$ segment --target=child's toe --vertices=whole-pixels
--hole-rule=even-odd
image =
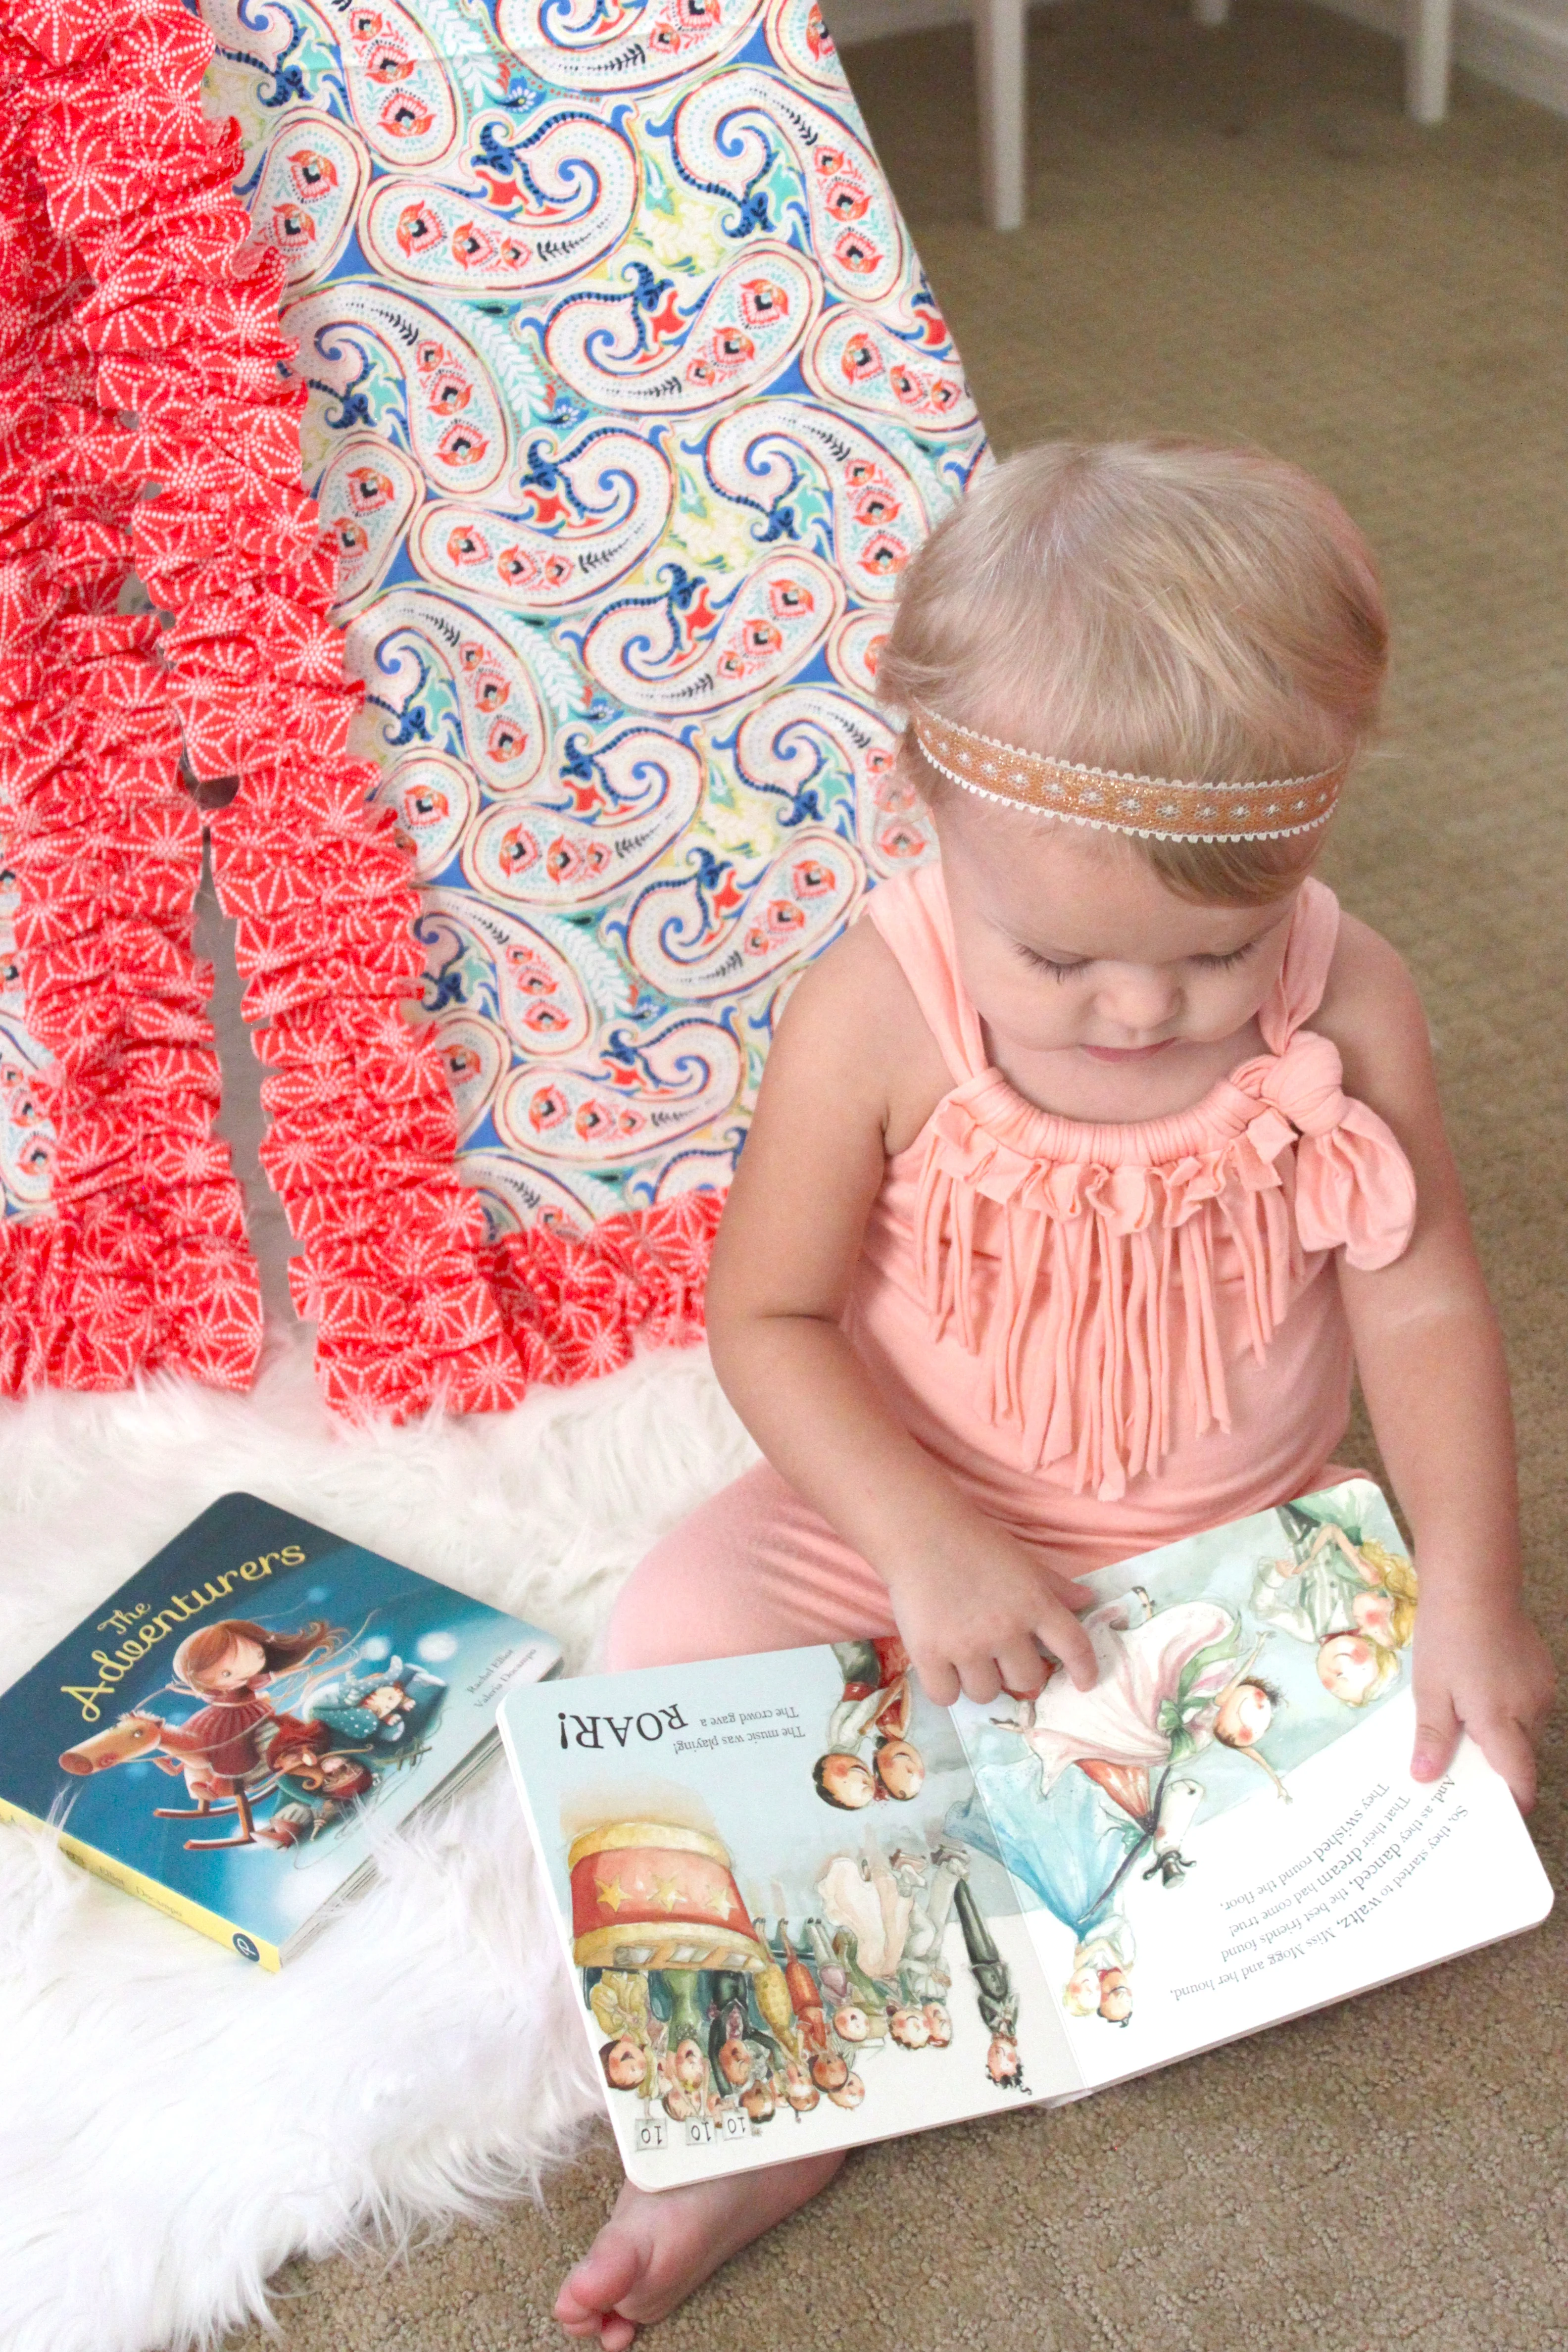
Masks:
[[[637,2284],[645,2263],[641,2247],[612,2221],[564,2281],[554,2305],[554,2315],[569,2334],[592,2336],[596,2330],[612,2352],[622,2352],[636,2332],[631,2322],[618,2318],[616,2309]],[[616,2328],[627,2331],[612,2341],[605,2331]]]

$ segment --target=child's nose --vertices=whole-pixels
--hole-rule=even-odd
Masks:
[[[1144,1035],[1167,1024],[1177,1009],[1180,991],[1174,979],[1152,968],[1123,967],[1110,975],[1101,1007],[1108,1017],[1124,1028]]]

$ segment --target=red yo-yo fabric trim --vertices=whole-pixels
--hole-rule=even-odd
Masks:
[[[719,1204],[710,1193],[611,1219],[586,1235],[544,1227],[489,1244],[480,1203],[456,1176],[456,1118],[432,1036],[403,1016],[421,984],[410,870],[387,812],[366,804],[378,772],[346,751],[360,688],[343,676],[332,551],[300,482],[299,386],[278,320],[281,257],[248,244],[249,221],[231,188],[241,157],[237,129],[207,122],[199,98],[212,38],[174,0],[16,0],[0,53],[6,115],[0,128],[0,355],[5,517],[0,563],[0,814],[22,887],[17,934],[28,1027],[54,1057],[46,1093],[58,1143],[50,1210],[0,1234],[0,1387],[117,1385],[160,1363],[242,1387],[258,1360],[261,1315],[237,1187],[209,1128],[217,1093],[205,970],[190,953],[202,823],[178,776],[238,779],[233,803],[209,818],[217,896],[232,918],[271,1123],[262,1157],[304,1254],[292,1269],[296,1306],[319,1324],[318,1369],[329,1402],[349,1414],[504,1409],[533,1381],[574,1381],[624,1363],[637,1334],[667,1345],[694,1339]],[[167,624],[117,618],[114,603],[132,565]]]
[[[0,835],[19,891],[16,931],[29,1032],[52,1058],[34,1094],[54,1138],[49,1204],[38,1216],[0,1226],[0,1388],[115,1389],[160,1366],[236,1389],[250,1381],[261,1340],[260,1298],[227,1151],[210,1134],[219,1080],[206,1003],[211,975],[192,951],[192,919],[201,862],[200,818],[179,782],[180,732],[163,684],[154,621],[120,616],[116,603],[132,562],[132,526],[141,478],[129,432],[100,392],[91,315],[93,263],[76,242],[75,128],[96,100],[73,58],[74,26],[18,7],[0,37]]]

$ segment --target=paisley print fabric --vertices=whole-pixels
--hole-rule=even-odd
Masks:
[[[728,1181],[778,1007],[801,963],[838,933],[868,887],[928,855],[927,827],[891,791],[891,734],[868,697],[881,621],[911,549],[967,480],[983,443],[961,371],[812,0],[202,0],[217,50],[205,84],[209,110],[238,119],[247,149],[240,190],[288,275],[281,320],[310,395],[301,429],[306,478],[336,539],[349,668],[366,687],[352,747],[374,761],[421,886],[425,996],[458,1110],[460,1168],[499,1237],[544,1220],[577,1227]]]
[[[890,741],[868,698],[887,603],[912,545],[973,467],[982,444],[964,386],[814,10],[798,0],[499,0],[316,8],[306,0],[208,0],[209,31],[174,0],[16,0],[0,32],[0,1387],[114,1385],[159,1364],[243,1386],[259,1348],[259,1307],[233,1176],[210,1129],[217,1076],[190,921],[205,820],[268,1078],[267,1168],[302,1246],[296,1283],[331,1402],[346,1411],[504,1406],[533,1378],[573,1379],[625,1360],[634,1335],[692,1337],[714,1219],[784,991],[874,883],[928,854],[920,817],[890,794]]]

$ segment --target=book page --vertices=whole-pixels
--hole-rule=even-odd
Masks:
[[[1036,1949],[1085,2083],[1097,2087],[1534,1924],[1550,1906],[1551,1894],[1506,1787],[1467,1748],[1441,1790],[1417,1787],[1407,1775],[1413,1728],[1408,1656],[1416,1608],[1415,1577],[1383,1496],[1369,1481],[1355,1480],[1088,1579],[1099,1602],[1086,1617],[1100,1670],[1093,1689],[1079,1693],[1058,1671],[1035,1701],[961,1702],[952,1714],[974,1771],[978,1802],[947,1827],[991,1849],[1011,1872]]]
[[[949,1717],[919,1694],[896,1642],[861,1643],[606,1676],[512,1694],[500,1721],[581,1991],[584,2019],[627,2175],[648,2189],[915,2131],[1082,2088],[1012,1884],[992,1853],[949,1829],[973,1806],[974,1783]]]
[[[1127,1906],[1138,1953],[1135,2022],[1117,2035],[1080,2033],[1076,2055],[1093,2087],[1269,2025],[1540,1924],[1552,1907],[1552,1893],[1508,1788],[1468,1738],[1441,1782],[1418,1784],[1407,1771],[1415,1728],[1415,1702],[1406,1693],[1376,1717],[1289,1775],[1288,1805],[1267,1793],[1194,1832],[1187,1845],[1192,1866],[1172,1889],[1137,1883]]]

